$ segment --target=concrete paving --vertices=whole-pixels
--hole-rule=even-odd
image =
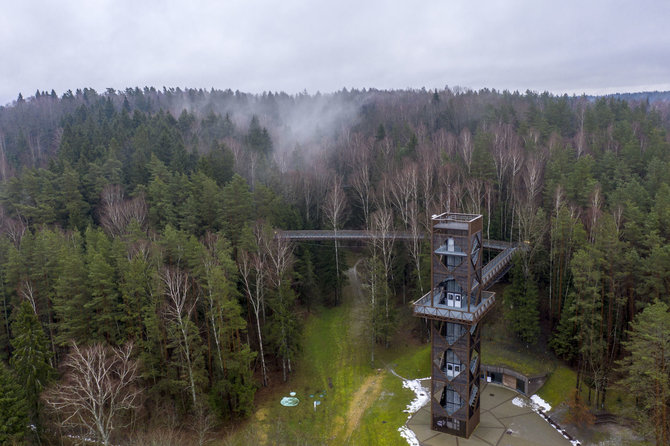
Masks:
[[[469,439],[461,438],[431,430],[430,406],[427,404],[414,414],[406,425],[413,430],[418,440],[422,446],[571,446],[570,442],[538,414],[532,411],[531,407],[519,407],[513,404],[512,400],[520,394],[504,387],[487,383],[482,391],[480,406],[480,423]]]

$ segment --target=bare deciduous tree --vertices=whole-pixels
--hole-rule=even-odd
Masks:
[[[254,233],[256,240],[256,252],[248,252],[244,250],[240,250],[238,258],[238,266],[244,286],[246,295],[253,309],[256,321],[257,333],[259,344],[259,354],[261,362],[262,374],[262,385],[267,387],[268,383],[267,370],[264,357],[263,339],[260,324],[260,316],[261,312],[264,307],[265,293],[264,287],[265,277],[267,273],[267,264],[266,253],[261,249],[262,243],[259,239],[262,235],[262,230],[260,224],[257,224]]]
[[[269,260],[269,272],[268,277],[272,285],[276,289],[281,305],[282,295],[282,286],[287,273],[290,271],[293,264],[293,245],[289,239],[283,237],[279,237],[275,235],[273,238],[267,236],[262,239],[264,244],[263,248],[266,253]],[[291,373],[291,359],[289,354],[288,335],[285,318],[280,318],[281,342],[281,350],[282,361],[283,381],[287,382],[287,372]]]
[[[436,207],[435,198],[435,183],[436,171],[439,165],[439,154],[435,147],[431,144],[421,144],[418,149],[420,185],[424,215],[424,221],[429,223],[434,208]]]
[[[21,240],[27,229],[27,227],[20,215],[15,219],[9,217],[6,213],[4,208],[0,207],[0,229],[3,233],[7,234],[8,238],[12,241],[15,247],[19,248]]]
[[[147,213],[147,206],[143,194],[129,200],[124,199],[124,194],[120,185],[110,185],[104,186],[101,196],[101,205],[100,216],[101,224],[111,235],[118,235],[123,233],[129,223],[135,219],[142,227],[146,223]]]
[[[392,261],[392,252],[395,236],[393,222],[393,212],[387,208],[379,208],[372,216],[372,238],[373,250],[381,256],[384,267],[384,271],[387,281],[391,275]]]
[[[474,150],[474,145],[472,137],[470,131],[466,126],[461,132],[459,138],[459,150],[466,167],[468,176],[470,174],[472,162],[472,158]]]
[[[21,281],[19,288],[19,294],[22,298],[27,300],[30,304],[33,310],[33,312],[36,316],[38,314],[36,304],[34,289],[32,282],[28,279],[26,279]]]
[[[188,387],[191,393],[192,400],[194,405],[197,403],[196,398],[196,389],[194,373],[194,353],[193,338],[196,329],[191,321],[192,315],[196,307],[197,300],[197,296],[192,299],[188,299],[188,293],[190,286],[189,278],[187,273],[178,268],[170,267],[165,267],[161,273],[161,279],[165,287],[165,292],[167,299],[165,310],[165,314],[167,318],[174,326],[177,332],[176,340],[179,346],[183,356],[189,381]]]
[[[346,197],[342,185],[342,180],[337,174],[333,176],[331,187],[324,202],[323,209],[324,214],[335,234],[334,247],[335,245],[335,255],[337,282],[336,291],[336,303],[339,303],[340,285],[339,254],[338,248],[337,231],[344,218],[344,213],[346,209]]]
[[[591,195],[591,200],[590,207],[587,211],[588,216],[587,227],[590,241],[593,243],[595,242],[595,233],[597,226],[597,224],[601,214],[602,201],[603,201],[601,190],[599,185],[596,185]]]
[[[511,214],[512,218],[509,229],[510,233],[509,239],[512,241],[514,224],[514,219],[516,208],[516,200],[514,200],[514,194],[517,189],[517,178],[523,166],[523,161],[524,157],[523,152],[520,147],[515,147],[508,152],[509,159],[510,177],[508,192],[508,199],[512,204]]]
[[[408,227],[410,218],[410,203],[418,201],[418,180],[417,167],[416,163],[412,162],[406,164],[403,169],[395,173],[390,180],[391,187],[390,189],[394,204],[406,229]]]
[[[193,416],[192,430],[193,430],[197,437],[197,442],[198,446],[203,446],[211,442],[213,438],[213,431],[217,423],[215,418],[208,410],[206,406],[201,403],[195,409]]]
[[[121,415],[125,412],[135,409],[139,403],[140,389],[136,386],[138,363],[131,358],[132,344],[117,348],[106,347],[100,344],[80,348],[77,344],[73,342],[72,351],[65,361],[65,374],[61,382],[48,389],[43,396],[47,406],[58,412],[64,426],[86,431],[85,435],[92,436],[105,446],[110,444],[111,437],[115,430],[125,426],[120,423]]]
[[[114,235],[117,235],[121,233],[125,227],[126,221],[122,211],[123,195],[123,191],[120,185],[113,185],[109,184],[104,187],[101,196],[101,206],[102,206],[100,214],[101,225],[110,233]]]
[[[363,212],[365,228],[369,229],[369,223],[371,191],[370,166],[373,142],[357,132],[351,136],[350,143],[345,147],[348,149],[346,153],[347,156],[346,163],[351,172],[350,181],[355,193],[359,205]]]
[[[417,282],[418,282],[421,295],[423,295],[423,290],[421,270],[421,240],[422,236],[421,223],[416,203],[413,201],[410,205],[410,214],[409,229],[411,236],[409,249],[411,257],[415,265],[417,276]],[[403,303],[405,303],[405,297],[403,293]]]
[[[370,224],[369,217],[370,211],[371,183],[368,166],[366,165],[359,165],[352,176],[352,185],[360,204],[364,217],[365,228],[369,230]]]
[[[473,178],[468,178],[465,182],[465,187],[469,200],[466,205],[466,212],[468,213],[477,214],[481,213],[481,205],[484,192],[484,183],[481,179],[472,177]]]
[[[454,212],[460,208],[460,202],[462,195],[460,192],[461,183],[458,179],[457,170],[456,166],[452,163],[447,163],[442,168],[439,175],[440,185],[438,195],[438,203],[435,210],[445,210],[448,212]],[[431,220],[426,220],[425,225],[426,231],[429,232],[432,225]]]
[[[393,222],[393,214],[391,210],[387,208],[380,208],[372,214],[372,231],[373,259],[381,257],[383,268],[383,277],[378,278],[381,283],[378,284],[378,289],[382,290],[382,297],[384,300],[384,313],[387,325],[390,318],[390,295],[388,285],[392,275],[393,247],[395,236]],[[373,291],[373,309],[375,304],[374,299],[375,294]]]

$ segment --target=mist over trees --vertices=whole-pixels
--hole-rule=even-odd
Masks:
[[[102,443],[123,443],[131,432],[162,423],[162,407],[174,407],[173,417],[202,425],[212,416],[224,423],[250,414],[257,388],[289,380],[299,357],[301,324],[306,312],[340,303],[345,269],[343,248],[336,243],[292,244],[274,237],[275,229],[361,229],[375,231],[359,271],[368,285],[370,353],[389,344],[399,310],[429,290],[428,248],[420,235],[430,228],[430,215],[446,211],[484,214],[485,237],[527,244],[529,248],[517,259],[504,300],[512,330],[525,342],[532,342],[543,329],[554,352],[579,371],[583,401],[600,408],[615,382],[629,382],[640,367],[649,368],[640,343],[649,329],[668,335],[667,324],[653,324],[648,315],[666,313],[670,297],[670,105],[666,100],[648,101],[632,95],[619,98],[556,97],[548,94],[462,90],[344,90],[330,94],[245,93],[213,90],[135,88],[119,91],[39,92],[0,109],[0,348],[2,389],[10,389],[0,408],[12,439],[42,437],[47,441],[61,435],[88,435]],[[76,381],[73,376],[96,353],[98,367],[111,373],[110,389],[123,383],[117,370],[122,364],[134,374],[123,392],[138,396],[113,415],[114,426],[129,426],[128,430],[98,428],[88,419],[66,425],[56,409]],[[667,420],[670,394],[667,390],[670,354],[653,364],[655,381],[635,382],[641,388],[663,382],[664,390],[638,402],[637,413]],[[395,229],[413,234],[407,242],[392,239]],[[667,428],[652,434],[667,442]]]

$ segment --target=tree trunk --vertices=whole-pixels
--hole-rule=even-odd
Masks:
[[[339,259],[338,247],[337,234],[337,229],[334,229],[335,238],[334,243],[335,250],[336,270],[336,305],[339,305],[340,289],[340,282]]]
[[[259,311],[257,310],[255,311],[257,326],[257,333],[259,341],[259,350],[261,362],[262,372],[262,382],[264,387],[267,387],[268,383],[266,366],[264,358],[264,354],[262,337],[260,325]]]

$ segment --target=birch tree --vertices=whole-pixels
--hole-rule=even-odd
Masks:
[[[191,319],[195,311],[198,298],[189,296],[190,283],[188,273],[176,267],[165,267],[161,273],[161,279],[165,287],[166,302],[165,315],[170,323],[169,331],[174,345],[178,348],[181,358],[179,365],[185,369],[188,381],[187,385],[194,407],[197,403],[197,389],[200,379],[197,368],[202,359],[199,350],[197,328]]]
[[[262,379],[263,387],[268,385],[267,367],[265,362],[263,338],[261,328],[261,313],[265,304],[265,290],[264,288],[265,276],[267,272],[266,260],[266,255],[259,247],[257,241],[253,251],[240,250],[238,257],[238,265],[246,296],[253,309],[256,323],[257,334],[259,345],[259,355],[261,363]],[[255,233],[258,234],[258,225]]]
[[[392,254],[395,237],[393,225],[393,214],[391,210],[387,208],[383,208],[377,210],[372,216],[372,241],[373,251],[372,262],[374,263],[375,259],[380,259],[383,266],[383,276],[378,278],[374,282],[381,293],[376,294],[383,298],[384,310],[384,323],[379,331],[377,329],[377,336],[381,336],[388,343],[389,328],[391,319],[390,292],[388,285],[391,275],[393,258]],[[371,272],[376,268],[373,264]],[[376,298],[373,292],[373,300]],[[375,275],[379,273],[374,272]]]
[[[280,332],[280,354],[282,361],[283,382],[287,381],[287,373],[291,373],[291,355],[292,347],[289,337],[290,331],[288,325],[291,308],[287,308],[284,301],[284,295],[286,292],[285,283],[293,263],[293,246],[289,239],[276,236],[274,237],[263,237],[264,244],[263,248],[268,257],[269,262],[269,272],[268,276],[269,280],[277,294],[277,304],[273,310],[277,316]]]
[[[337,231],[341,225],[344,219],[344,213],[346,209],[347,200],[342,185],[342,180],[338,175],[334,175],[332,180],[331,187],[324,202],[323,211],[326,218],[335,235],[334,240],[337,282],[336,291],[336,304],[339,303],[340,289],[340,280],[339,255],[337,235]]]
[[[408,227],[410,219],[410,204],[418,201],[418,176],[416,163],[407,163],[401,170],[394,173],[389,182],[391,186],[390,189],[392,199],[395,206],[405,227]]]
[[[76,343],[72,343],[72,350],[64,363],[66,372],[62,380],[47,390],[43,397],[49,407],[58,412],[64,426],[86,431],[85,435],[94,437],[100,443],[106,446],[110,445],[113,433],[127,425],[122,423],[122,415],[137,408],[139,404],[140,389],[136,384],[138,376],[138,363],[131,358],[132,344],[117,348],[106,347],[100,344],[80,348]]]

